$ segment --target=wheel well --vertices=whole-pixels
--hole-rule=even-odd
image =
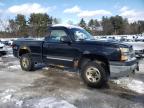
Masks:
[[[20,57],[24,54],[30,53],[29,50],[25,49],[20,49],[19,52],[19,57]]]
[[[103,66],[107,68],[105,69],[109,71],[107,71],[110,76],[109,60],[108,62],[108,60],[105,56],[97,55],[84,55],[81,59],[79,63],[79,68],[80,68],[86,64],[87,62],[91,61],[95,61]],[[103,65],[103,63],[104,63],[104,64]],[[104,66],[104,65],[105,65],[106,66]]]

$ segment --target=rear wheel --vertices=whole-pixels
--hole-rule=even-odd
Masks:
[[[26,54],[22,55],[20,59],[20,63],[22,70],[28,71],[32,71],[34,68],[34,62],[33,62],[31,57],[30,54]]]
[[[92,62],[89,62],[83,67],[81,71],[81,75],[84,81],[88,86],[92,87],[96,87],[97,88],[102,87],[105,83],[106,85],[106,83],[108,79],[105,68],[101,66],[102,65],[94,61],[90,61]]]

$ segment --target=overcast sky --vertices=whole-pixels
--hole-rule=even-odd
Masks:
[[[96,18],[96,19],[100,20],[102,16],[109,16],[120,15],[126,18],[131,22],[138,20],[144,20],[144,0],[0,0],[0,17],[4,19],[12,18],[15,17],[16,14],[23,14],[27,16],[29,16],[30,13],[47,13],[52,16],[58,18],[60,18],[64,24],[70,20],[74,22],[75,23],[79,22],[80,18],[85,18],[87,21],[92,18]]]

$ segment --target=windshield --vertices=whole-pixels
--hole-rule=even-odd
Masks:
[[[94,40],[94,37],[89,33],[85,30],[83,29],[76,28],[72,28],[71,30],[73,34],[76,41],[87,40]]]

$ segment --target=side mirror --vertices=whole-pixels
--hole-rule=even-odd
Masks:
[[[46,41],[50,38],[47,36],[43,39]]]
[[[67,36],[63,36],[60,38],[60,42],[66,43],[70,43],[70,41],[68,37]]]

